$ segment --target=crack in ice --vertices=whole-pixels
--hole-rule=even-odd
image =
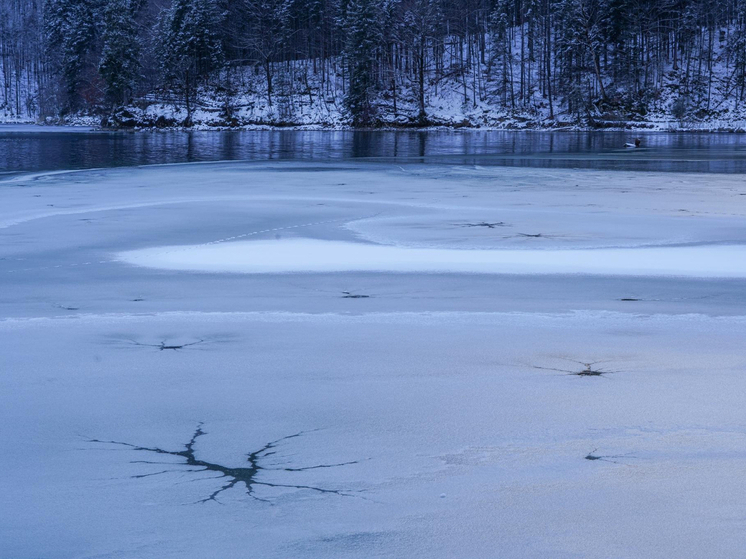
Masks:
[[[312,485],[274,482],[258,479],[258,476],[264,472],[284,472],[295,473],[318,469],[333,468],[360,463],[357,460],[337,463],[321,464],[303,467],[280,467],[262,464],[266,459],[276,454],[279,445],[286,441],[300,437],[310,431],[303,431],[271,441],[257,450],[250,452],[245,456],[249,466],[237,467],[230,467],[197,458],[195,451],[197,439],[207,434],[202,428],[203,423],[199,423],[189,442],[185,444],[183,450],[172,451],[156,447],[146,447],[120,441],[91,439],[87,442],[123,446],[136,451],[179,457],[183,462],[177,463],[142,460],[133,461],[130,463],[153,464],[161,464],[186,466],[190,469],[167,470],[130,476],[135,479],[177,472],[213,472],[220,475],[202,479],[228,479],[225,483],[197,503],[205,503],[211,501],[219,502],[217,496],[239,484],[244,484],[248,496],[257,501],[270,502],[270,500],[256,496],[256,487],[296,489],[347,497],[358,496],[351,491],[333,489]]]

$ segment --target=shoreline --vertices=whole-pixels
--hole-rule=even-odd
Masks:
[[[245,124],[214,124],[196,123],[191,126],[171,125],[160,125],[154,122],[138,122],[117,126],[103,126],[101,117],[82,116],[69,119],[49,119],[45,122],[23,120],[0,122],[0,130],[16,126],[31,126],[52,131],[55,128],[87,128],[105,132],[109,131],[116,132],[129,131],[138,132],[155,131],[214,132],[237,131],[244,132],[265,131],[318,131],[341,132],[442,132],[453,131],[517,132],[617,132],[685,134],[746,134],[746,122],[741,119],[733,122],[711,123],[696,123],[686,126],[675,126],[672,121],[630,121],[621,123],[617,126],[610,125],[592,126],[578,124],[562,123],[546,126],[538,122],[509,123],[504,126],[493,126],[468,123],[433,122],[425,126],[405,124],[383,123],[379,125],[360,127],[345,124],[324,122],[316,123],[277,123],[249,122]]]
[[[665,127],[671,123],[626,123],[621,126],[588,126],[563,124],[556,126],[527,125],[522,127],[514,126],[493,126],[450,124],[444,123],[425,126],[395,125],[389,124],[377,126],[359,127],[348,125],[323,123],[307,124],[298,123],[286,124],[253,123],[242,125],[219,125],[197,124],[190,126],[163,126],[140,124],[133,126],[102,126],[99,118],[92,117],[83,117],[70,121],[39,122],[31,121],[0,122],[0,132],[3,128],[22,127],[34,127],[52,132],[54,128],[63,128],[88,129],[101,132],[137,132],[180,131],[184,132],[267,131],[317,131],[340,132],[455,132],[459,131],[506,132],[579,132],[584,133],[601,132],[658,133],[713,134],[746,134],[746,127],[741,125],[726,126],[678,127]]]

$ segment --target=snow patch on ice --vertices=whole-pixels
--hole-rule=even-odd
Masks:
[[[559,250],[465,250],[434,248],[410,248],[338,241],[297,238],[271,241],[251,241],[176,247],[159,247],[123,252],[116,256],[120,261],[141,266],[173,270],[239,273],[338,272],[362,272],[480,273],[495,274],[582,274],[636,276],[666,276],[746,278],[746,245],[705,245],[668,247]]]

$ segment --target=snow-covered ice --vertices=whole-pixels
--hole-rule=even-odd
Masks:
[[[164,269],[240,273],[333,272],[424,272],[539,274],[599,274],[604,275],[722,277],[746,278],[746,248],[742,245],[604,249],[551,250],[443,249],[407,248],[347,242],[304,239],[275,241],[249,241],[188,247],[169,247],[146,249],[124,253],[119,258],[125,262]]]
[[[744,375],[746,187],[742,176],[554,170],[381,163],[241,163],[237,162],[39,174],[0,181],[0,403],[2,458],[0,548],[4,557],[36,557],[736,557],[746,548]]]
[[[22,133],[26,134],[31,133],[53,133],[57,134],[75,132],[75,133],[86,132],[91,132],[95,131],[95,126],[79,126],[75,127],[56,125],[43,125],[21,124],[5,124],[0,121],[0,133]]]

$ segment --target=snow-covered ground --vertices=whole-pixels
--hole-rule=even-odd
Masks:
[[[548,99],[537,89],[526,104],[511,107],[497,94],[499,75],[490,73],[491,62],[483,63],[481,73],[488,77],[485,91],[475,91],[476,83],[464,84],[458,62],[451,76],[437,79],[437,88],[426,87],[425,108],[427,127],[476,128],[487,130],[572,130],[707,131],[746,132],[746,109],[733,88],[733,68],[725,60],[725,42],[716,47],[710,100],[690,98],[682,93],[682,87],[690,78],[683,69],[676,70],[670,64],[663,68],[659,83],[648,91],[644,109],[630,107],[629,86],[606,84],[616,105],[602,109],[594,104],[580,117],[569,112],[566,98],[555,99],[554,112],[550,112]],[[343,61],[336,59],[331,62],[336,69],[325,78],[313,71],[311,61],[280,62],[272,64],[275,93],[269,98],[265,73],[257,73],[254,67],[225,70],[213,76],[209,83],[202,84],[192,102],[191,128],[201,130],[234,128],[249,129],[352,129],[352,119],[344,104],[346,86],[341,70]],[[129,105],[111,114],[107,105],[94,103],[86,109],[63,117],[39,111],[39,92],[35,86],[22,92],[21,110],[14,110],[15,99],[5,99],[0,89],[0,124],[38,123],[98,127],[105,123],[114,128],[180,128],[189,115],[183,95],[176,91],[160,90],[144,94]],[[420,126],[417,84],[403,78],[395,106],[390,90],[378,91],[374,99],[376,125],[391,128]],[[675,116],[674,105],[681,97],[686,99],[685,115]],[[516,90],[523,74],[516,59],[512,73]],[[515,53],[522,43],[520,30],[513,35]],[[535,65],[534,83],[541,81],[542,65]]]
[[[746,547],[745,475],[746,305],[742,256],[746,233],[746,182],[738,175],[698,175],[379,163],[234,163],[159,166],[17,176],[0,182],[0,407],[2,458],[0,548],[7,557],[424,557],[737,557]]]

